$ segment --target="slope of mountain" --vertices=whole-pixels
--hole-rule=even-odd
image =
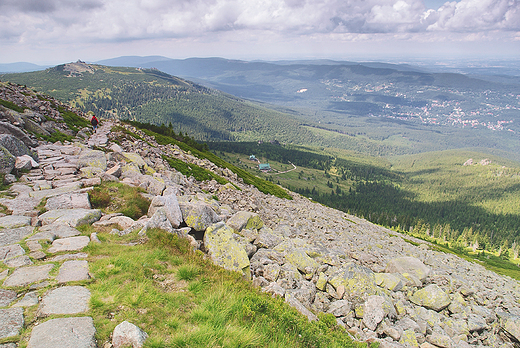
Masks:
[[[520,145],[520,111],[517,97],[520,92],[513,84],[493,83],[454,73],[431,73],[405,65],[324,61],[302,62],[248,62],[214,58],[175,60],[153,57],[128,57],[112,60],[114,64],[135,64],[138,68],[122,68],[93,65],[83,73],[75,74],[65,70],[73,64],[64,65],[41,72],[7,75],[3,78],[19,83],[28,84],[81,108],[108,117],[126,118],[158,124],[172,124],[177,131],[186,132],[200,140],[237,140],[242,141],[275,140],[299,144],[341,148],[376,156],[398,155],[460,148],[477,147],[486,152],[499,150],[510,159],[520,160],[517,149]],[[238,96],[237,98],[167,74],[194,76],[200,82]],[[255,103],[240,98],[254,99]]]
[[[336,144],[335,146],[375,155],[388,155],[471,147],[500,149],[507,152],[509,158],[520,159],[515,150],[520,144],[520,112],[518,98],[520,91],[520,77],[487,75],[481,78],[450,72],[439,73],[430,71],[426,68],[400,64],[342,62],[326,60],[310,61],[249,62],[216,58],[193,58],[182,60],[148,57],[135,58],[121,57],[106,63],[116,64],[154,67],[171,74],[185,77],[209,87],[215,88],[240,97],[277,105],[287,112],[291,112],[312,126],[309,130],[323,140],[321,145]],[[476,71],[482,74],[483,69]]]
[[[62,65],[39,72],[6,75],[4,78],[16,83],[31,85],[39,91],[43,91],[86,112],[90,111],[102,117],[126,119],[157,124],[171,125],[178,132],[187,133],[200,140],[275,140],[294,142],[301,141],[314,142],[314,135],[305,128],[301,126],[301,122],[290,115],[265,108],[224,93],[201,86],[167,74],[155,69],[127,68],[114,68],[77,62]]]

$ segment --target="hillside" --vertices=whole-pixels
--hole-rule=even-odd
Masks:
[[[516,206],[520,198],[520,163],[480,152],[476,149],[451,150],[385,158],[361,156],[352,152],[331,148],[324,149],[289,145],[223,142],[208,144],[210,149],[228,161],[266,179],[328,206],[366,218],[372,222],[434,240],[439,243],[448,243],[455,247],[465,249],[478,242],[480,250],[494,251],[505,250],[520,242],[518,234],[520,219]],[[258,163],[269,163],[272,169],[268,174],[258,170]],[[252,153],[259,161],[248,159]]]
[[[3,79],[16,83],[29,85],[37,90],[48,94],[85,112],[92,112],[101,117],[133,120],[147,123],[171,125],[178,132],[186,133],[199,140],[277,140],[289,142],[303,141],[314,142],[314,135],[300,126],[300,122],[292,116],[255,105],[230,95],[195,84],[153,69],[114,68],[77,62],[62,65],[42,71],[29,73],[4,75]]]
[[[94,135],[87,126],[72,132],[72,141],[50,143],[46,141],[31,145],[39,163],[25,162],[27,166],[6,176],[11,182],[0,201],[6,208],[0,220],[2,249],[2,313],[5,319],[0,319],[0,338],[6,346],[36,347],[121,347],[128,343],[136,347],[367,347],[369,343],[381,347],[517,347],[520,339],[520,294],[517,280],[495,274],[481,266],[440,250],[438,246],[380,227],[358,217],[323,206],[290,191],[291,200],[260,192],[218,161],[169,137],[113,120],[102,120],[99,130]],[[49,104],[41,108],[40,99],[31,90],[10,86],[27,108],[53,114],[54,107],[62,105],[48,97]],[[7,102],[10,111],[2,110],[2,117],[24,114]],[[195,179],[200,172],[211,173],[209,180]],[[181,174],[187,165],[193,174]],[[12,126],[23,132],[25,125]]]
[[[398,155],[460,148],[475,147],[504,150],[509,158],[520,160],[515,149],[519,146],[520,118],[518,99],[520,78],[516,76],[503,77],[490,75],[483,79],[458,73],[432,72],[426,67],[366,62],[313,61],[251,62],[213,58],[195,58],[176,60],[163,57],[122,57],[102,62],[108,65],[142,66],[154,67],[171,74],[184,77],[210,87],[241,97],[276,105],[286,112],[293,113],[310,125],[309,129],[318,139],[314,144],[319,146],[338,147],[376,156]]]

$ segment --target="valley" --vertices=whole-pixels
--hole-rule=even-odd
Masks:
[[[376,223],[464,250],[477,241],[481,250],[498,253],[513,246],[519,237],[520,217],[515,207],[520,199],[518,137],[520,89],[513,83],[493,82],[461,74],[430,72],[406,65],[322,61],[312,62],[246,62],[217,59],[159,60],[135,63],[130,59],[123,64],[136,67],[114,67],[76,62],[37,72],[7,75],[11,81],[30,85],[80,109],[107,118],[115,118],[157,125],[152,130],[169,136],[177,133],[208,144],[213,152],[253,178],[258,176],[332,207],[364,217]],[[269,162],[274,172],[258,171],[258,163],[247,159],[254,153],[262,163]],[[192,77],[195,83],[169,73]],[[489,160],[489,166],[478,165],[481,160]],[[183,167],[184,174],[192,173],[193,169]],[[472,165],[463,165],[470,159],[476,162]]]

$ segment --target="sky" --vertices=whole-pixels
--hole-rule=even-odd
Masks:
[[[0,0],[0,63],[28,62],[44,65],[60,64],[80,59],[88,62],[128,55],[144,56],[159,55],[171,58],[206,57],[220,57],[245,60],[312,59],[324,58],[340,60],[359,59],[384,60],[388,58],[475,59],[520,59],[520,0],[462,0],[445,2],[441,0]]]

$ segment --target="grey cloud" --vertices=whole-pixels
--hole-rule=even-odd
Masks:
[[[297,36],[301,35],[362,33],[393,33],[397,34],[446,31],[478,32],[492,30],[518,30],[520,26],[520,0],[462,0],[458,2],[447,2],[437,10],[427,10],[423,0],[266,0],[260,1],[240,0],[32,0],[0,0],[0,32],[5,37],[22,37],[24,33],[7,28],[9,17],[24,17],[24,28],[27,32],[37,27],[41,36],[53,36],[65,39],[79,37],[83,40],[92,41],[101,40],[120,41],[138,39],[201,36],[225,31],[230,33],[252,31],[257,33],[266,32]]]
[[[104,3],[100,0],[83,0],[79,1],[69,0],[2,0],[0,3],[0,8],[4,11],[15,12],[19,11],[25,13],[29,13],[33,12],[40,13],[49,13],[59,11],[68,8],[73,8],[80,11],[102,7]]]

